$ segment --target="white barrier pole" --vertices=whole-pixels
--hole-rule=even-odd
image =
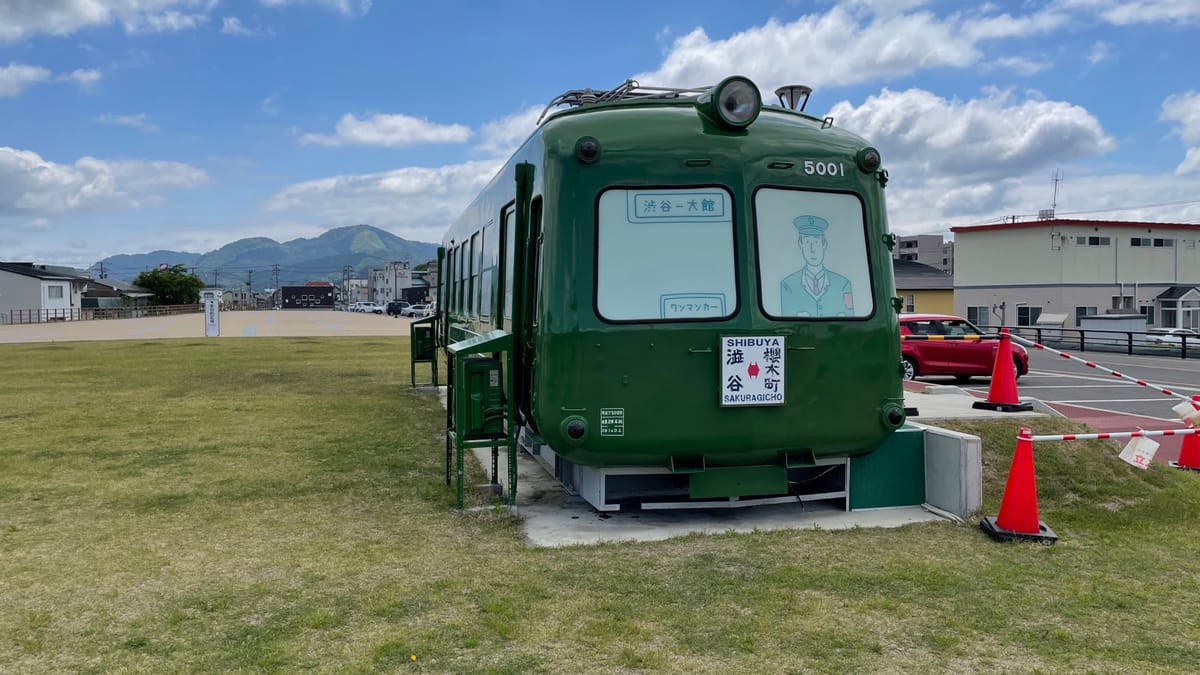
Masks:
[[[1154,390],[1168,396],[1172,396],[1187,401],[1191,400],[1188,395],[1179,393],[1109,369],[1090,361],[1085,360],[1067,353],[1056,350],[1014,334],[1010,334],[1011,338],[1027,346],[1046,351],[1067,359],[1079,362],[1087,366],[1110,374],[1123,379]]]

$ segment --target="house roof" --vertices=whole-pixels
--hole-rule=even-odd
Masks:
[[[0,262],[0,270],[44,280],[71,281],[77,281],[88,280],[84,276],[68,272],[65,268],[27,263]]]
[[[931,266],[912,261],[892,259],[896,286],[897,290],[954,290],[953,276]]]
[[[1196,287],[1188,286],[1171,286],[1155,297],[1158,299],[1177,299],[1182,297],[1190,292],[1197,290]]]
[[[966,233],[993,230],[1020,229],[1063,226],[1097,227],[1171,230],[1200,231],[1200,224],[1148,222],[1060,219],[1050,219],[974,226],[963,226],[950,228],[953,233]]]
[[[118,292],[129,295],[148,294],[152,295],[152,292],[147,289],[125,281],[114,279],[105,278],[103,279],[91,279],[88,281],[89,285],[97,285],[106,287]]]

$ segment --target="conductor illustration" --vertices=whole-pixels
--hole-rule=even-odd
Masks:
[[[781,280],[781,311],[783,316],[811,316],[816,317],[853,315],[853,295],[850,281],[845,277],[826,268],[824,262],[827,246],[826,231],[829,226],[827,219],[812,215],[802,215],[794,219],[793,224],[798,233],[798,244],[805,263],[804,267]]]

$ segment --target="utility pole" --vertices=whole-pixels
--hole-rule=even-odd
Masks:
[[[99,279],[107,279],[104,264],[106,263],[102,261],[98,263],[99,267]]]
[[[217,286],[218,276],[219,270],[214,268],[213,273],[213,280],[212,284],[213,286]]]
[[[272,264],[272,270],[274,277],[274,290],[272,300],[272,307],[273,307],[279,304],[280,291],[279,282],[279,270],[280,268],[279,264]]]
[[[343,303],[348,305],[350,300],[349,295],[349,283],[352,266],[346,264],[343,268],[342,299]]]
[[[247,283],[248,289],[246,304],[249,308],[253,301],[253,288],[252,283],[253,275],[253,271],[251,268],[248,272],[248,279]]]

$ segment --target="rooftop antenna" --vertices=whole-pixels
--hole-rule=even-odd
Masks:
[[[1052,178],[1052,203],[1049,209],[1040,209],[1038,215],[1039,220],[1047,220],[1054,219],[1056,210],[1057,201],[1057,197],[1060,185],[1063,180],[1057,168]]]
[[[812,92],[812,88],[808,86],[795,84],[782,86],[776,89],[774,93],[778,96],[782,107],[794,110],[804,111],[805,107]]]

